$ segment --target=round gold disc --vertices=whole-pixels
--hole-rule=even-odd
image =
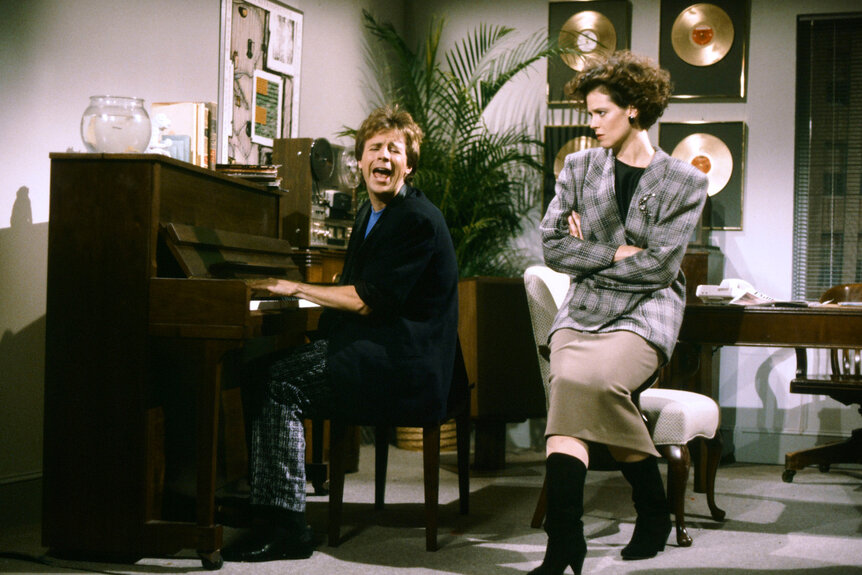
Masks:
[[[707,175],[709,183],[707,192],[709,196],[713,196],[722,191],[729,181],[733,168],[733,162],[731,152],[722,140],[712,135],[703,133],[695,133],[684,138],[674,149],[671,155],[686,162],[690,163]]]
[[[565,53],[561,55],[562,60],[572,69],[578,71],[584,69],[587,59],[612,53],[616,46],[616,34],[613,25],[607,17],[597,11],[582,11],[573,15],[565,22],[560,31],[558,41],[561,48],[573,50],[571,53]]]
[[[690,6],[681,12],[676,18],[672,27],[671,36],[672,45],[676,53],[683,61],[696,66],[706,66],[714,64],[724,58],[730,49],[734,38],[734,29],[732,21],[725,11],[716,5],[707,3],[698,3]]]
[[[564,165],[566,156],[575,152],[599,146],[597,139],[587,136],[579,136],[570,140],[563,145],[555,156],[554,167],[554,171],[555,177],[558,177]]]

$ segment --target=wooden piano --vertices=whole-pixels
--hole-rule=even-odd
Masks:
[[[53,555],[125,561],[195,549],[208,569],[221,567],[222,528],[215,521],[219,404],[225,362],[255,338],[270,336],[282,345],[298,345],[316,325],[319,310],[292,308],[268,311],[250,311],[251,294],[243,278],[259,274],[300,279],[302,274],[294,261],[309,259],[282,239],[281,207],[287,194],[160,156],[137,154],[52,154],[47,300],[44,448],[43,543]],[[166,436],[158,389],[166,388],[164,375],[182,373],[184,379],[167,383],[192,399],[190,412],[181,414],[190,424],[191,448],[186,459],[195,473],[193,517],[179,520],[164,517],[162,503],[165,468]]]

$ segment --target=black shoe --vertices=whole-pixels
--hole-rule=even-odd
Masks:
[[[626,560],[637,560],[655,557],[657,553],[664,550],[667,539],[672,529],[672,524],[669,516],[661,516],[650,519],[638,517],[636,521],[634,532],[631,540],[621,552],[622,558]]]
[[[528,573],[527,575],[562,575],[565,571],[566,567],[570,567],[574,575],[581,575],[584,561],[587,553],[586,541],[583,538],[566,541],[555,541],[549,540],[546,550],[545,557],[542,564]]]
[[[637,514],[634,532],[630,541],[621,552],[622,558],[628,560],[647,559],[656,556],[658,552],[663,551],[672,528],[668,504],[656,457],[651,456],[643,460],[636,462],[620,464],[622,473],[632,487],[632,497]]]
[[[562,575],[569,566],[575,575],[580,575],[587,552],[587,548],[582,521],[584,484],[587,470],[583,462],[576,458],[562,453],[553,453],[546,459],[547,509],[545,529],[548,534],[548,541],[544,559],[541,565],[527,575]]]
[[[316,546],[313,531],[310,526],[306,526],[299,534],[291,534],[287,530],[275,528],[253,530],[248,537],[242,539],[235,544],[223,549],[222,554],[224,560],[235,562],[262,562],[275,560],[296,559],[304,559],[311,556]]]

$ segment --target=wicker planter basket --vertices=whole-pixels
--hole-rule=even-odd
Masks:
[[[421,451],[423,448],[423,429],[420,427],[397,427],[396,446],[402,449],[414,451]],[[454,421],[448,421],[441,425],[441,451],[452,451],[456,450],[456,426]]]

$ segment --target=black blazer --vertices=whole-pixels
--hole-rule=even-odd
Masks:
[[[329,340],[327,364],[336,395],[335,414],[347,417],[356,424],[417,425],[441,421],[445,418],[446,407],[456,350],[458,314],[458,270],[452,239],[442,214],[420,191],[407,186],[386,208],[366,239],[365,233],[371,211],[368,201],[358,211],[346,254],[341,284],[355,286],[360,298],[374,311],[368,316],[328,309],[322,313],[321,329]]]

